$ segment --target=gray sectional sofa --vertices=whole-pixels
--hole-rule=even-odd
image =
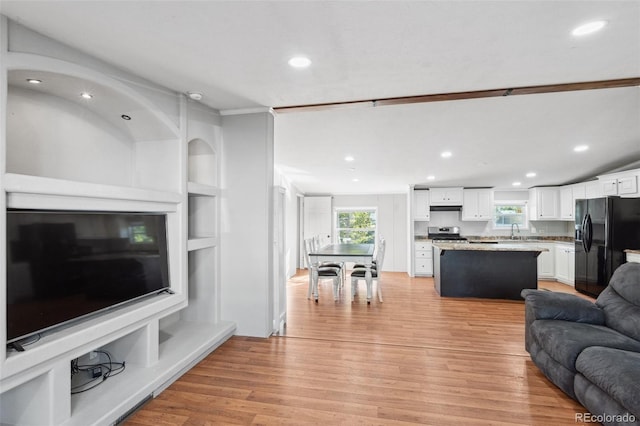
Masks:
[[[525,300],[525,346],[533,361],[550,380],[567,394],[578,401],[591,412],[597,420],[606,425],[640,425],[640,263],[625,263],[615,271],[606,289],[600,294],[595,303],[575,295],[539,290],[522,290],[522,296]]]

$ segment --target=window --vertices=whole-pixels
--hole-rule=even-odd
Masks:
[[[356,209],[342,210],[336,210],[336,234],[338,237],[338,243],[351,243],[356,244],[371,243],[375,243],[376,239],[376,223],[377,221],[375,209]]]
[[[528,227],[527,206],[525,201],[503,201],[505,202],[494,203],[494,229],[511,228],[514,223],[521,229],[527,229]]]

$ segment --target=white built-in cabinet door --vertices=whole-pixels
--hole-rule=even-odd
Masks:
[[[413,190],[414,204],[414,220],[429,221],[430,219],[430,206],[429,202],[430,196],[429,190]]]
[[[492,219],[493,205],[493,191],[489,189],[465,189],[463,193],[462,220],[467,221],[487,221]]]
[[[575,247],[570,244],[556,244],[555,251],[555,275],[557,280],[566,284],[574,285],[575,275]]]
[[[575,201],[578,199],[586,199],[586,189],[585,184],[575,184],[564,186],[560,189],[560,219],[569,220],[575,220]]]
[[[422,276],[433,276],[433,250],[431,242],[426,242],[423,241],[415,243],[415,275]]]
[[[454,187],[450,188],[430,188],[430,205],[443,205],[447,206],[452,205],[462,205],[463,199],[463,188],[459,187]]]
[[[322,242],[326,244],[332,242],[332,198],[329,196],[314,196],[310,197],[304,197],[304,240],[315,236],[319,236]]]
[[[567,186],[560,189],[560,219],[573,219],[573,191],[571,186]]]
[[[555,258],[554,243],[545,244],[547,243],[540,243],[539,246],[543,248],[546,248],[550,251],[545,251],[541,252],[537,259],[538,263],[538,278],[555,278]]]
[[[618,179],[617,183],[618,191],[618,195],[628,195],[635,194],[638,192],[637,181],[637,177],[634,175],[623,177]]]
[[[601,189],[604,196],[609,195],[632,196],[638,194],[638,187],[637,183],[638,177],[634,174],[620,176],[600,179]]]
[[[602,194],[606,196],[607,195],[618,195],[617,183],[617,179],[603,179],[601,182]]]
[[[593,181],[587,182],[583,185],[585,185],[585,197],[583,197],[587,199],[591,199],[598,198],[604,196],[603,190],[603,186],[602,186],[600,181],[595,180]]]
[[[567,249],[568,257],[568,284],[576,286],[575,285],[575,247],[571,247]]]
[[[560,196],[558,188],[532,188],[530,191],[530,220],[556,220],[560,218]]]
[[[568,260],[566,250],[559,245],[555,247],[555,261],[556,279],[559,281],[566,281],[568,278]]]

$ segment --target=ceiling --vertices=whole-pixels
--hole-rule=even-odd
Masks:
[[[259,1],[1,1],[0,12],[26,26],[179,92],[201,92],[203,103],[223,111],[264,107],[281,107],[532,86],[640,77],[640,1]],[[521,187],[570,183],[640,161],[640,87],[617,88],[373,107],[371,102],[341,108],[275,113],[275,165],[304,193],[403,193],[409,185],[510,187],[514,181],[522,182]],[[599,18],[608,21],[601,32],[578,38],[571,35],[573,27]],[[293,69],[286,64],[290,56],[306,54],[313,63],[308,69]],[[589,145],[587,152],[574,153],[573,146]],[[444,150],[453,152],[449,159],[439,157]],[[533,178],[524,177],[530,170],[538,174]],[[355,157],[351,163],[343,159],[348,155]]]

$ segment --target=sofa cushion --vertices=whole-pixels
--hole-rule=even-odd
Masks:
[[[637,340],[640,340],[640,263],[627,263],[620,266],[614,273],[607,288],[601,293],[595,304],[604,311],[605,325]]]
[[[590,382],[602,390],[623,407],[640,419],[640,353],[632,352],[611,348],[594,346],[587,348],[579,355],[576,361],[576,370]]]
[[[574,381],[576,373],[572,370],[566,368],[558,362],[551,358],[544,348],[539,347],[536,342],[533,342],[531,346],[531,359],[547,378],[568,395],[576,400],[576,396],[574,393]]]
[[[604,426],[640,426],[640,419],[620,404],[610,396],[579,373],[575,374],[575,384],[574,384],[576,399],[594,416],[588,419],[588,423],[595,423],[600,420]],[[583,413],[583,421],[587,422],[586,413]]]
[[[569,370],[575,372],[575,363],[578,356],[585,348],[593,346],[603,346],[620,349],[640,352],[640,342],[632,339],[609,328],[604,326],[557,320],[536,320],[531,326],[531,338],[536,341],[538,346],[544,349],[549,355],[553,359]]]

